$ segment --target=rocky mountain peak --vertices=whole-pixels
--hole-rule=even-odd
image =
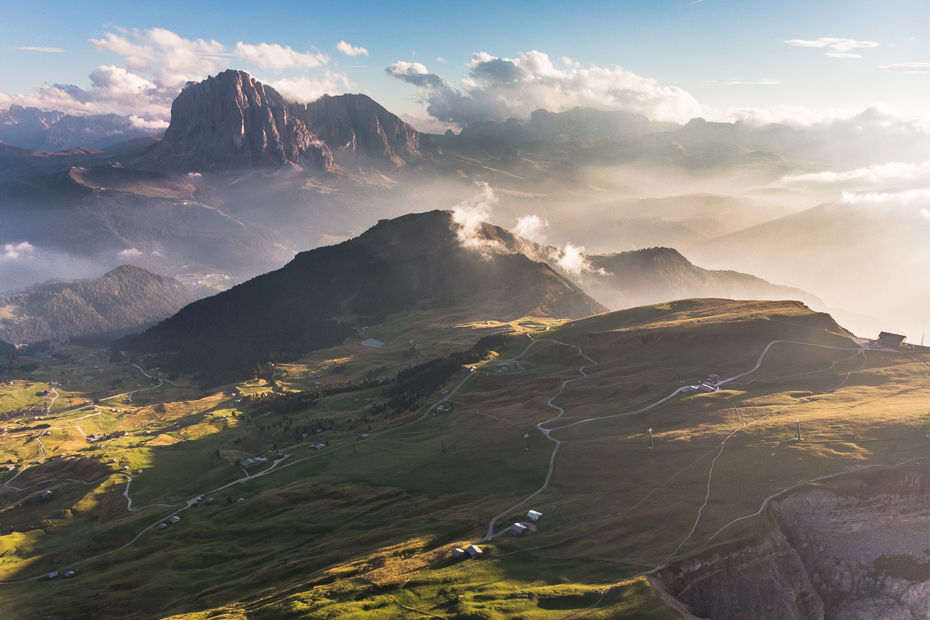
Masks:
[[[306,163],[332,168],[332,156],[328,148],[308,130],[304,123],[293,116],[288,104],[278,92],[242,71],[228,70],[200,82],[188,83],[172,104],[171,122],[163,141],[152,153],[153,158],[172,167],[195,170],[231,167],[261,167]]]
[[[439,154],[439,149],[431,140],[365,95],[326,96],[308,104],[289,103],[277,91],[255,79],[244,71],[228,70],[203,81],[188,83],[172,104],[171,124],[161,142],[145,158],[159,166],[190,171],[248,167],[276,167],[289,164],[334,171],[338,165],[350,167],[365,165],[400,167]]]
[[[430,137],[422,134],[366,95],[358,94],[346,94],[338,96],[325,96],[308,104],[295,104],[295,114],[304,121],[308,128],[330,146],[337,158],[358,160],[361,156],[377,160],[386,160],[399,167],[418,160],[439,155],[440,150]]]

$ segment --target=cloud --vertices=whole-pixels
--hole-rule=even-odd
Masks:
[[[49,53],[60,53],[65,51],[64,49],[55,47],[41,47],[24,46],[12,48],[15,50],[24,51],[29,51]]]
[[[31,256],[35,251],[35,246],[26,241],[14,244],[10,243],[0,246],[0,257],[4,260],[14,260]]]
[[[519,217],[515,226],[513,232],[521,237],[540,243],[545,242],[545,234],[543,233],[544,229],[549,227],[549,223],[541,218],[537,215],[533,214]]]
[[[185,39],[170,31],[159,28],[147,30],[135,30],[123,37],[108,31],[103,39],[90,39],[91,44],[98,50],[109,50],[126,57],[126,70],[147,75],[162,88],[174,87],[178,89],[187,82],[201,79],[204,75],[214,72],[227,64],[227,50],[222,44],[214,40],[206,41],[202,39],[194,40]]]
[[[930,206],[930,189],[915,189],[902,192],[866,192],[862,193],[852,192],[842,192],[840,203],[878,207],[887,206],[908,206],[912,205],[925,206]]]
[[[930,178],[930,159],[922,163],[895,162],[891,163],[874,165],[841,172],[828,171],[816,173],[786,176],[781,179],[781,183],[787,185],[799,185],[836,184],[858,182],[877,184],[917,180],[926,181]]]
[[[904,63],[880,66],[883,69],[890,72],[914,74],[930,73],[930,62],[913,62],[911,63]]]
[[[891,133],[902,132],[930,132],[930,112],[903,113],[883,106],[874,106],[858,112],[846,109],[828,108],[818,111],[812,110],[803,106],[783,105],[776,105],[765,108],[733,107],[716,119],[729,122],[743,122],[755,125],[762,125],[776,123],[800,126],[808,126],[841,122],[856,123],[857,127],[867,128],[884,127]]]
[[[276,44],[261,43],[257,45],[244,44],[240,40],[232,52],[234,56],[255,64],[263,68],[269,68],[277,70],[291,68],[308,68],[319,67],[329,62],[329,56],[323,53],[299,52],[294,51],[290,46],[283,46]]]
[[[806,40],[796,39],[784,41],[786,44],[794,46],[820,48],[825,48],[829,51],[823,52],[827,56],[838,58],[858,58],[862,56],[850,52],[857,49],[878,47],[880,43],[869,41],[859,41],[847,38],[841,38],[823,37],[816,40]]]
[[[641,113],[654,120],[684,122],[701,115],[701,106],[689,93],[677,87],[662,86],[656,81],[616,67],[612,69],[598,67],[580,68],[573,64],[567,68],[556,67],[546,53],[531,51],[512,59],[492,56],[484,52],[474,54],[469,64],[471,71],[459,89],[431,72],[422,64],[399,61],[385,69],[388,74],[423,89],[421,97],[427,105],[428,112],[437,119],[462,125],[490,120],[503,121],[511,117],[528,118],[531,112],[541,108],[557,112],[580,106],[609,110],[622,110]]]
[[[136,248],[128,248],[117,253],[117,256],[121,259],[130,259],[138,257],[144,253]]]
[[[781,84],[780,80],[767,78],[757,80],[749,81],[737,81],[739,80],[721,82],[726,85],[777,85]]]
[[[554,258],[557,265],[566,272],[572,275],[578,276],[588,273],[599,275],[606,275],[606,271],[602,269],[595,270],[585,255],[585,246],[576,246],[568,242],[562,250],[556,250],[557,254]]]
[[[353,57],[361,55],[369,56],[369,52],[366,48],[353,46],[341,39],[336,45],[337,50],[341,53],[348,56]]]
[[[463,247],[472,248],[487,248],[498,247],[499,243],[494,240],[489,240],[477,234],[482,224],[489,218],[492,207],[498,200],[489,184],[485,182],[477,182],[479,190],[473,198],[461,202],[452,209],[453,220],[458,240]]]
[[[386,73],[391,76],[419,87],[443,87],[445,83],[440,76],[430,73],[426,67],[420,63],[412,63],[405,61],[397,61],[385,69]]]
[[[348,77],[325,68],[330,59],[326,54],[315,52],[297,52],[289,47],[268,43],[252,45],[239,42],[232,51],[216,40],[186,39],[166,29],[130,30],[110,26],[102,38],[88,40],[97,51],[124,56],[125,67],[108,64],[97,67],[89,76],[90,84],[86,88],[68,84],[39,85],[30,93],[7,95],[0,92],[0,106],[15,104],[49,110],[53,109],[76,115],[114,113],[129,116],[133,125],[151,131],[159,131],[167,127],[172,101],[188,81],[199,81],[226,68],[232,58],[243,59],[269,69],[325,69],[322,78],[294,77],[268,83],[292,100],[309,101],[325,94],[338,94],[343,86],[350,88]]]
[[[355,86],[349,80],[347,75],[328,70],[322,79],[314,79],[306,77],[286,78],[274,81],[265,82],[276,90],[287,100],[302,103],[309,103],[325,95],[336,95]]]
[[[135,115],[130,115],[128,118],[132,126],[143,130],[157,132],[165,129],[169,126],[169,122],[165,120],[159,119],[148,120]]]

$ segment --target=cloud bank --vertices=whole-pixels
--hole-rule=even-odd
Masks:
[[[643,77],[621,68],[581,67],[570,59],[563,59],[564,68],[555,66],[546,53],[531,51],[514,58],[495,57],[483,52],[474,54],[469,64],[470,74],[458,88],[430,71],[423,64],[399,61],[387,67],[386,73],[421,89],[420,96],[427,106],[427,111],[438,120],[463,125],[491,120],[503,121],[509,118],[528,118],[532,111],[542,108],[556,112],[578,107],[592,107],[604,110],[623,110],[644,114],[652,120],[684,122],[701,115],[702,109],[697,100],[684,90],[673,86],[663,86],[651,78]]]
[[[808,40],[796,39],[784,41],[786,44],[794,46],[818,48],[826,48],[824,55],[836,58],[860,58],[862,55],[852,53],[853,50],[878,47],[880,43],[869,41],[862,41],[846,38],[821,37],[815,40]]]
[[[299,52],[290,47],[272,43],[249,44],[240,41],[231,50],[216,40],[186,39],[166,29],[155,28],[146,30],[118,30],[88,41],[97,51],[123,56],[124,67],[111,64],[98,66],[89,76],[90,83],[87,88],[64,83],[36,87],[31,93],[7,95],[0,92],[0,107],[15,104],[48,110],[53,109],[76,115],[114,113],[133,117],[137,127],[159,129],[167,125],[172,101],[187,82],[201,80],[226,68],[232,59],[248,62],[269,70],[323,70],[323,76],[290,76],[274,81],[264,81],[278,90],[287,98],[306,103],[324,94],[338,94],[351,85],[347,76],[328,68],[331,59],[327,54],[316,51]],[[21,48],[30,51],[62,51],[57,48]],[[357,53],[367,53],[365,49],[351,47]]]

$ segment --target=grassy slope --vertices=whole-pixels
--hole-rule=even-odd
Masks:
[[[248,424],[230,397],[170,386],[114,400],[121,412],[73,412],[56,404],[53,426],[81,425],[85,432],[146,429],[152,434],[118,438],[92,451],[71,428],[43,437],[48,454],[79,453],[81,458],[55,459],[19,475],[13,485],[60,476],[92,480],[126,465],[144,470],[132,482],[133,506],[179,502],[243,476],[230,461],[264,452],[274,443],[289,455],[276,472],[216,493],[217,503],[181,511],[182,522],[163,531],[150,530],[129,548],[80,566],[77,580],[0,586],[0,600],[16,617],[61,616],[63,609],[89,613],[103,600],[113,618],[207,617],[197,610],[215,610],[227,618],[366,617],[422,617],[421,610],[441,617],[554,618],[596,602],[602,589],[616,583],[597,607],[579,617],[676,617],[639,574],[661,563],[682,541],[679,556],[757,536],[767,526],[763,516],[745,520],[707,541],[728,521],[754,512],[766,496],[798,482],[860,464],[889,463],[925,454],[926,368],[908,357],[875,351],[862,354],[828,318],[791,303],[689,300],[563,323],[528,321],[522,329],[553,328],[534,335],[581,346],[596,367],[568,347],[540,342],[508,374],[496,373],[493,358],[452,398],[453,410],[402,428],[416,416],[358,421],[377,392],[336,395],[287,422],[275,414]],[[0,575],[4,579],[31,577],[120,546],[182,506],[127,513],[121,475],[91,486],[53,481],[23,492],[0,488]],[[351,342],[281,368],[285,390],[366,377],[368,369],[386,367],[386,377],[402,366],[466,347],[499,324],[442,328],[437,317],[417,312],[364,332],[387,344],[376,350]],[[546,405],[564,380],[575,379],[555,401],[566,414],[548,427],[635,410],[712,371],[727,377],[750,369],[773,338],[840,347],[834,349],[775,344],[758,372],[730,383],[722,393],[672,399],[650,412],[575,425],[551,433],[562,442],[550,488],[530,503],[544,514],[539,533],[524,539],[496,538],[481,562],[448,561],[450,548],[481,539],[491,518],[538,488],[544,481],[552,446],[533,426],[557,413]],[[36,459],[36,430],[0,434],[1,459]],[[117,377],[132,388],[148,385],[134,368],[87,360],[104,387]],[[316,452],[282,426],[315,426],[325,419],[341,424],[317,436],[330,447]],[[43,383],[16,381],[0,400],[3,411],[26,404]],[[749,425],[732,436],[715,464],[711,494],[696,526],[697,511],[706,497],[709,466],[723,439],[742,425]],[[104,389],[79,384],[70,393],[77,397]],[[794,419],[801,419],[805,441],[793,441]],[[14,430],[38,423],[31,418],[6,424]],[[245,393],[269,389],[254,383],[237,387]],[[412,339],[421,355],[404,359]],[[649,450],[646,428],[653,428],[656,450]],[[46,487],[56,492],[49,502],[37,498]],[[517,345],[500,357],[515,357],[525,346]],[[498,526],[504,527],[523,510],[512,511]]]

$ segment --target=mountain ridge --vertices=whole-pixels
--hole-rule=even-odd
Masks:
[[[197,298],[178,280],[157,275],[137,266],[123,265],[98,278],[87,280],[59,280],[33,285],[24,289],[0,295],[0,338],[20,344],[52,339],[56,340],[135,328],[166,318]]]

